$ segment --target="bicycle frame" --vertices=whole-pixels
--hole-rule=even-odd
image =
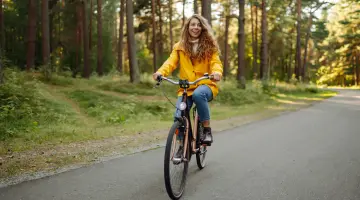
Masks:
[[[200,78],[193,82],[189,82],[188,80],[179,80],[179,82],[176,82],[172,80],[165,77],[159,76],[158,79],[158,83],[155,85],[160,85],[161,80],[165,80],[173,84],[179,85],[181,87],[180,88],[184,89],[182,96],[182,100],[181,102],[185,103],[186,106],[184,110],[181,110],[181,115],[180,117],[176,117],[176,121],[177,120],[186,125],[184,136],[185,141],[184,142],[184,151],[183,157],[186,161],[187,147],[190,138],[191,139],[190,143],[190,147],[191,151],[190,157],[191,159],[191,155],[196,153],[200,149],[196,149],[196,141],[198,125],[198,121],[199,119],[197,110],[195,110],[194,117],[194,126],[192,130],[192,126],[190,118],[190,110],[188,105],[187,102],[188,95],[187,90],[190,86],[190,85],[194,85],[200,81],[206,79],[212,79],[213,77],[211,74],[209,77],[208,73],[205,73],[203,77]],[[191,138],[189,134],[191,134]]]
[[[191,154],[195,154],[198,150],[196,147],[197,132],[198,126],[197,128],[199,118],[197,110],[195,110],[194,117],[193,126],[193,130],[190,116],[190,109],[187,103],[187,98],[190,96],[187,96],[187,88],[184,88],[184,91],[182,97],[182,102],[183,102],[187,105],[186,109],[181,112],[181,117],[183,121],[185,118],[186,130],[185,128],[184,139],[185,139],[184,143],[184,147],[187,147],[189,140],[190,139],[191,139],[190,144]],[[186,158],[187,150],[187,148],[184,148],[183,157]]]

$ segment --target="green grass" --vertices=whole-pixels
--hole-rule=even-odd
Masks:
[[[129,83],[128,79],[116,76],[92,77],[88,80],[84,79],[74,79],[56,75],[50,82],[44,81],[41,77],[24,75],[18,72],[9,72],[12,78],[4,85],[0,87],[1,102],[0,107],[3,111],[0,115],[0,139],[0,157],[15,152],[32,155],[31,151],[50,151],[57,147],[61,147],[73,144],[85,149],[88,144],[100,142],[93,151],[98,151],[110,143],[100,141],[114,138],[123,137],[128,140],[121,139],[115,146],[121,144],[135,146],[141,145],[146,141],[151,142],[160,130],[167,130],[172,122],[174,108],[162,95],[161,91],[153,88],[154,84],[149,78],[144,78],[140,84],[134,85]],[[337,93],[327,90],[322,90],[313,86],[303,85],[293,85],[282,83],[271,84],[265,91],[259,81],[248,82],[246,90],[240,90],[236,88],[236,83],[228,81],[219,83],[220,92],[218,97],[210,103],[212,121],[221,120],[233,117],[253,115],[264,111],[294,109],[332,96]],[[54,157],[49,162],[55,166],[79,162],[85,157],[81,156],[75,159],[62,155],[65,151],[75,151],[79,148],[66,148],[54,154],[59,154],[58,158]],[[13,175],[25,168],[33,168],[25,163],[28,162],[14,163],[10,159],[8,164],[0,165],[0,169],[6,169],[6,173],[0,176]],[[162,87],[174,104],[177,87],[167,83],[163,83]],[[46,159],[39,155],[35,157],[30,157],[39,169],[47,167],[40,163]],[[149,101],[149,97],[156,97]],[[122,151],[127,151],[125,147]],[[81,152],[77,154],[87,154]],[[162,137],[167,134],[163,133]]]
[[[171,112],[171,108],[169,104],[165,104],[162,102],[153,102],[143,103],[134,99],[120,99],[122,98],[102,94],[94,91],[79,90],[76,90],[69,92],[68,97],[78,103],[81,108],[86,114],[99,120],[104,123],[111,124],[122,124],[133,121],[134,122],[140,122],[146,120],[170,120],[169,115]]]
[[[157,95],[162,95],[162,93],[158,90],[154,90],[155,82],[151,82],[149,81],[143,82],[136,84],[132,84],[128,82],[120,81],[116,81],[118,82],[105,82],[97,86],[100,89],[109,91],[113,91],[126,94],[139,95],[146,95],[150,96]],[[160,87],[164,91],[169,94],[172,95],[176,94],[177,88],[178,87],[169,83],[162,83]]]

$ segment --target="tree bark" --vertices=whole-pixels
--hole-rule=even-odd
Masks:
[[[84,0],[81,2],[82,6],[82,25],[83,39],[84,57],[84,64],[83,75],[81,75],[85,78],[89,78],[90,77],[90,73],[89,56],[89,36],[87,32],[86,31],[88,26],[87,23],[87,10],[86,8],[87,2],[88,1]]]
[[[211,22],[211,4],[212,0],[202,0],[201,3],[202,1],[201,11],[201,15],[206,19],[207,19],[209,24],[212,25]]]
[[[152,34],[153,38],[152,36],[153,54],[153,71],[156,72],[157,68],[157,48],[156,31],[156,20],[155,11],[156,9],[155,0],[152,0]]]
[[[259,71],[258,66],[257,59],[258,61],[258,5],[256,5],[255,8],[255,52],[254,57],[255,63],[257,70],[255,73],[256,73],[256,77],[259,77],[258,72]]]
[[[125,0],[120,0],[120,9],[119,13],[120,19],[119,32],[118,49],[118,64],[117,62],[118,67],[118,71],[121,73],[123,73],[123,39],[124,35],[123,32],[124,22],[125,4]]]
[[[182,19],[182,28],[184,26],[185,22],[185,10],[186,0],[183,0],[182,14],[183,18]]]
[[[4,32],[4,23],[3,6],[3,0],[0,0],[0,85],[4,83],[4,79],[3,70],[4,66],[3,65],[3,59],[2,59],[5,53],[5,47]],[[33,55],[32,57],[34,57]],[[30,8],[30,5],[29,6]],[[30,19],[29,20],[30,22]]]
[[[228,73],[229,64],[228,66],[228,51],[229,53],[228,44],[228,34],[229,30],[230,16],[226,16],[225,29],[225,45],[224,49],[225,47],[224,56],[224,71],[223,76],[225,81]]]
[[[297,0],[297,31],[296,48],[295,66],[295,70],[296,78],[299,79],[301,75],[300,73],[301,71],[301,46],[300,39],[301,31],[300,27],[301,19],[301,0]]]
[[[75,50],[75,65],[72,69],[72,77],[75,78],[76,78],[78,72],[80,72],[80,57],[81,47],[82,25],[82,6],[79,1],[75,6],[76,6],[76,10],[75,12],[77,23],[75,33],[75,41],[76,45]]]
[[[255,37],[257,37],[256,32],[255,34],[254,19],[254,9],[256,9],[256,5],[251,4],[251,19],[252,41],[253,59],[253,76],[255,80],[257,76],[257,70],[258,72],[257,65],[257,41]],[[255,15],[257,15],[257,12],[255,12]]]
[[[173,47],[173,33],[172,28],[173,30],[172,23],[172,8],[173,4],[172,2],[174,1],[170,0],[169,1],[169,27],[170,43],[170,53]]]
[[[162,62],[163,48],[163,32],[162,25],[163,27],[162,14],[162,9],[161,11],[162,5],[160,0],[157,0],[158,5],[159,17],[159,45],[158,57],[160,58],[159,61]]]
[[[267,28],[267,17],[266,4],[266,0],[262,0],[262,8],[261,27],[262,34],[261,37],[262,38],[261,45],[261,51],[260,66],[262,70],[262,77],[261,77],[263,81],[267,82],[269,77],[268,74],[268,65],[267,61],[268,55],[268,51]]]
[[[139,83],[140,81],[140,75],[137,61],[136,60],[136,44],[134,35],[133,14],[133,3],[131,0],[127,0],[127,10],[127,14],[126,18],[127,20],[127,27],[128,49],[130,68],[130,81],[133,83]]]
[[[312,22],[312,14],[310,14],[309,20],[309,24],[306,36],[305,44],[304,49],[304,55],[303,62],[302,75],[304,82],[307,82],[308,81],[307,72],[306,74],[307,69],[306,68],[307,62],[307,58],[308,42],[310,37]]]
[[[198,1],[196,0],[194,0],[194,14],[198,14]]]
[[[89,50],[91,53],[92,47],[92,30],[93,14],[93,0],[90,0],[90,5],[89,20]]]
[[[290,50],[289,61],[288,72],[287,70],[288,75],[288,79],[289,81],[292,77],[292,62],[293,56],[292,58],[293,54],[293,47],[292,49],[293,43],[291,38],[290,41]]]
[[[1,55],[4,55],[5,51],[5,29],[4,22],[3,5],[3,1],[5,0],[0,0],[0,48],[1,52],[0,53],[4,53]]]
[[[356,56],[356,85],[359,86],[360,84],[360,52],[358,52]]]
[[[102,30],[102,2],[101,0],[97,0],[97,29],[98,33],[97,50],[97,71],[99,76],[102,76],[103,74],[103,53],[103,47]]]
[[[42,0],[42,46],[43,64],[47,67],[49,67],[50,61],[50,49],[49,32],[49,12],[48,5],[49,7],[48,0]]]
[[[35,56],[36,40],[36,22],[37,18],[36,11],[36,1],[34,0],[29,0],[29,4],[28,7],[29,11],[28,20],[28,24],[27,43],[27,61],[26,70],[29,71],[33,67],[34,63]]]
[[[245,0],[239,0],[239,11],[238,30],[238,69],[237,74],[238,86],[243,89],[245,89],[246,85],[246,80],[244,75],[245,67],[245,33],[244,29],[245,17],[244,10],[245,4]]]

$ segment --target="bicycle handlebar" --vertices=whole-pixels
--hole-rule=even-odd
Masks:
[[[158,81],[157,85],[163,80],[165,80],[173,84],[178,85],[182,84],[184,82],[180,81],[175,81],[169,78],[161,76],[160,74],[157,79],[158,79]],[[212,79],[215,77],[212,75],[208,75],[208,73],[205,73],[203,77],[199,78],[196,80],[192,82],[187,82],[188,85],[194,85],[200,81],[206,79]],[[187,81],[186,79],[185,81]]]

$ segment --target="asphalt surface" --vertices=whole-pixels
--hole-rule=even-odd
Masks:
[[[360,200],[360,91],[341,91],[340,95],[305,109],[243,126],[238,128],[214,134],[214,143],[208,153],[206,169],[199,171],[194,158],[191,162],[189,170],[188,182],[183,199],[206,200],[218,199],[239,200]],[[45,178],[0,189],[0,200],[78,200],[87,199],[110,200],[156,200],[169,199],[166,193],[163,178],[163,163],[164,147],[154,150],[144,152]]]

